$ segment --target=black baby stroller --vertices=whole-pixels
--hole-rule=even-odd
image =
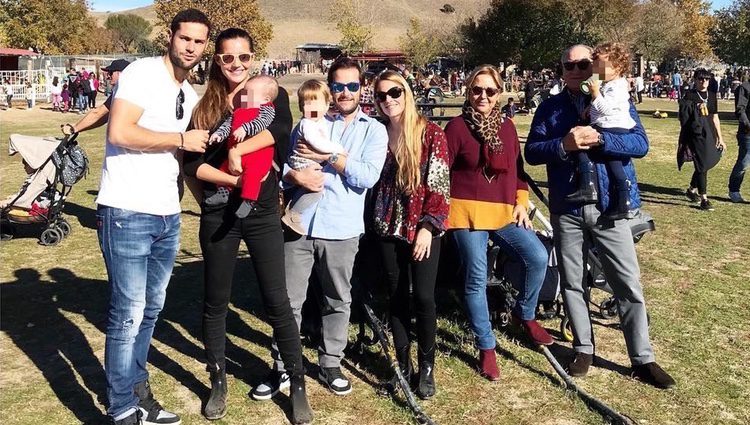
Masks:
[[[84,151],[76,142],[77,133],[62,139],[47,137],[36,137],[14,134],[10,136],[9,155],[20,154],[29,175],[18,192],[0,203],[0,234],[4,242],[11,239],[16,235],[16,225],[41,225],[43,229],[38,240],[44,246],[55,246],[71,232],[71,226],[62,215],[64,205],[73,185],[86,175],[88,168],[88,159]]]
[[[530,201],[530,217],[542,226],[535,231],[549,253],[548,269],[539,296],[539,304],[543,307],[541,315],[545,318],[551,318],[556,315],[561,317],[560,331],[564,339],[569,342],[573,342],[573,336],[569,321],[565,314],[560,294],[560,276],[557,265],[557,257],[553,245],[553,230],[551,224],[538,208]],[[490,245],[488,249],[488,299],[490,303],[491,315],[496,325],[502,327],[509,323],[511,310],[515,305],[515,296],[517,292],[513,287],[513,277],[520,275],[519,265],[511,262],[498,248]],[[592,289],[598,289],[610,295],[598,304],[594,304],[602,318],[610,319],[617,316],[618,306],[612,290],[606,279],[597,251],[592,247],[588,254],[586,281],[586,299],[591,302],[590,294]],[[630,222],[633,238],[636,243],[647,233],[655,230],[654,221],[648,213],[641,211]],[[534,181],[527,176],[530,188],[543,204],[548,205],[547,198]]]

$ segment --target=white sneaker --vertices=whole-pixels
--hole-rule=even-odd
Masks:
[[[746,202],[742,196],[740,192],[729,192],[728,195],[732,203],[744,203]]]

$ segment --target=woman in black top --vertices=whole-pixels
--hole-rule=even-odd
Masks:
[[[311,423],[313,414],[306,397],[300,338],[286,290],[283,237],[280,219],[277,171],[272,168],[262,185],[255,211],[245,218],[237,218],[234,213],[241,201],[238,190],[232,193],[228,204],[207,207],[202,201],[199,236],[204,260],[204,284],[203,337],[212,389],[203,414],[209,419],[218,419],[226,414],[226,377],[225,364],[226,318],[233,274],[241,240],[246,243],[254,266],[267,316],[291,381],[292,424]],[[243,88],[252,64],[252,40],[245,30],[230,28],[220,33],[216,41],[214,61],[211,65],[207,90],[193,112],[192,123],[195,128],[215,130],[234,109],[240,106]],[[184,172],[189,177],[197,177],[202,200],[215,193],[218,185],[240,187],[241,177],[219,171],[220,164],[227,158],[226,143],[209,146],[204,154],[184,153]],[[274,145],[277,165],[284,163],[278,158],[286,154],[292,123],[288,94],[282,89],[275,101],[276,117],[268,129],[242,142],[261,148]]]
[[[677,162],[680,169],[685,161],[693,161],[695,169],[686,196],[693,202],[700,202],[700,210],[712,211],[713,207],[707,197],[707,172],[719,162],[721,154],[726,147],[722,138],[717,108],[717,92],[708,90],[709,82],[712,77],[706,69],[697,69],[694,75],[695,88],[687,91],[680,101],[679,114],[681,126],[679,141]]]

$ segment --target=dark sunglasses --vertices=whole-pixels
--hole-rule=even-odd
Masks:
[[[488,98],[489,97],[493,97],[499,93],[500,93],[500,90],[495,88],[488,88],[477,86],[475,86],[471,88],[471,93],[476,96],[480,96],[483,94],[482,93],[486,92]]]
[[[579,70],[584,70],[588,69],[591,64],[591,61],[587,60],[580,60],[582,61],[571,62],[567,62],[563,63],[565,70],[570,71],[571,71],[577,66]]]
[[[375,98],[380,102],[384,102],[387,100],[387,96],[391,97],[391,99],[397,99],[401,97],[404,92],[404,88],[393,87],[385,92],[381,91],[377,91],[375,94]]]
[[[185,102],[185,97],[184,93],[182,89],[180,89],[179,93],[176,100],[176,118],[179,120],[183,119],[184,113],[183,103]]]
[[[359,91],[360,87],[360,82],[354,82],[344,83],[332,82],[331,85],[331,90],[335,93],[339,93],[343,92],[345,88],[351,92],[355,92]]]
[[[217,54],[215,55],[221,63],[226,64],[230,64],[234,62],[237,57],[241,63],[246,63],[252,61],[253,53],[243,53],[238,55],[230,54]]]

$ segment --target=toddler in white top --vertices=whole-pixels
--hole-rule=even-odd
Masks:
[[[630,56],[625,46],[619,43],[607,43],[597,46],[593,52],[592,56],[593,76],[582,83],[582,91],[590,93],[592,98],[589,110],[590,124],[600,132],[608,132],[621,133],[628,132],[637,124],[630,114],[630,102],[629,85],[625,76],[630,68]],[[606,213],[612,219],[628,218],[630,210],[630,183],[625,173],[622,161],[618,159],[604,160],[609,178],[613,182],[618,195],[611,197],[611,206]],[[594,172],[594,167],[586,151],[578,151],[575,155],[578,162],[578,190],[565,198],[572,203],[585,204],[598,202]]]
[[[298,91],[299,107],[304,116],[298,126],[300,135],[299,139],[303,139],[312,148],[320,153],[329,154],[340,154],[344,152],[343,145],[329,140],[330,126],[325,117],[333,99],[328,87],[324,82],[317,80],[308,80],[300,86]],[[282,218],[282,222],[297,233],[304,235],[306,231],[300,226],[302,214],[305,210],[315,205],[321,198],[323,192],[306,192],[293,201],[289,203]],[[296,170],[301,170],[315,163],[315,161],[301,157],[295,149],[288,161],[290,167]]]

